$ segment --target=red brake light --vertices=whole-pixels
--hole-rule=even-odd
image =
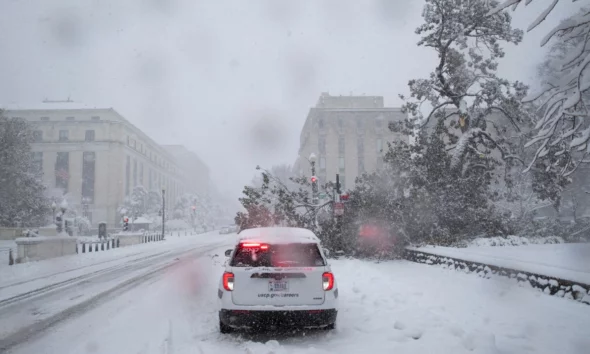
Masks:
[[[268,250],[269,246],[268,244],[254,243],[241,243],[240,246],[242,248],[258,248],[261,250]]]
[[[223,277],[223,286],[225,290],[229,291],[233,291],[234,279],[234,274],[230,272],[224,272]]]
[[[244,248],[247,248],[260,247],[260,243],[243,243],[240,245]]]
[[[329,272],[325,272],[322,274],[323,288],[326,291],[332,290],[334,286],[334,277],[333,273]]]

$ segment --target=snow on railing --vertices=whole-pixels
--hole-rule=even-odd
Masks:
[[[419,251],[406,249],[404,254],[404,258],[410,261],[431,265],[439,265],[447,269],[461,271],[467,273],[474,273],[480,277],[489,279],[493,276],[507,277],[521,286],[529,286],[545,294],[570,299],[590,305],[590,284],[586,284],[544,275],[491,265],[454,258],[446,256],[441,256]]]

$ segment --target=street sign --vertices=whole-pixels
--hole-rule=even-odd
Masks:
[[[334,215],[338,216],[342,216],[344,213],[344,204],[340,202],[335,202],[334,205]]]
[[[318,199],[325,199],[327,197],[326,193],[320,193],[318,197],[320,198]]]

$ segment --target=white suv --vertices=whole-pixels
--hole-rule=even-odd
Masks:
[[[218,295],[220,307],[219,316],[221,333],[229,333],[236,329],[273,329],[277,327],[292,327],[333,329],[336,322],[338,290],[335,278],[320,245],[320,240],[309,230],[297,228],[273,227],[243,230],[238,236],[238,241],[234,249],[227,250],[225,254],[229,258],[219,284]]]

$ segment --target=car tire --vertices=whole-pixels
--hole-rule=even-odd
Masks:
[[[224,324],[224,323],[220,321],[219,323],[220,333],[224,334],[228,334],[233,332],[233,328],[229,326]]]

